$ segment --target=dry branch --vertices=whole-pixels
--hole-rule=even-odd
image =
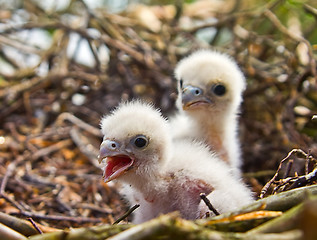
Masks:
[[[33,236],[28,239],[33,240],[48,240],[52,239],[61,240],[67,240],[88,239],[92,239],[99,240],[107,239],[112,236],[117,234],[130,227],[132,226],[128,225],[104,225],[102,226],[98,226],[89,228],[85,228],[73,229],[69,231],[63,231],[51,233],[40,235]]]
[[[276,172],[270,181],[267,182],[261,191],[259,198],[263,198],[266,193],[268,190],[268,189],[277,178],[280,172],[282,166],[285,161],[291,161],[291,164],[293,160],[290,160],[290,158],[293,154],[297,155],[306,159],[306,162],[310,160],[310,159],[313,160],[314,158],[300,149],[293,149],[293,150],[289,152],[285,158],[281,160],[281,161]],[[315,176],[315,171],[314,171],[308,176],[296,177],[296,179],[302,179],[297,181],[300,181],[306,178],[306,183],[308,183],[308,179],[313,181]],[[289,165],[287,166],[286,175],[283,177],[285,178],[287,177],[291,167],[291,165]],[[295,186],[295,185],[292,185],[291,189],[296,187]]]
[[[248,206],[243,210],[250,210],[259,206],[260,205],[264,204],[266,210],[280,211],[284,211],[289,209],[293,207],[307,199],[309,195],[316,195],[317,193],[317,185],[311,185],[313,186],[308,186],[295,189],[279,193],[279,194],[269,196],[265,198],[258,200],[254,203]]]
[[[207,197],[206,194],[201,193],[200,195],[201,199],[202,199],[209,209],[211,211],[217,216],[217,215],[221,215],[219,213],[213,206]]]
[[[138,225],[109,225],[90,228],[76,229],[69,232],[39,235],[29,238],[33,240],[43,240],[50,239],[54,236],[58,239],[63,236],[68,240],[76,239],[80,235],[82,239],[102,239],[106,236],[113,240],[132,239],[132,240],[153,239],[162,238],[166,237],[176,239],[274,239],[303,239],[303,231],[298,229],[298,222],[302,218],[303,207],[307,208],[310,203],[303,203],[309,194],[316,195],[310,201],[316,202],[317,186],[310,186],[277,194],[258,201],[242,209],[238,212],[224,214],[208,219],[193,221],[189,221],[179,218],[177,213],[168,214]],[[266,209],[274,209],[278,208],[283,211],[290,209],[283,214],[281,212],[261,211],[254,210],[264,205]],[[282,199],[286,199],[283,205],[277,203],[282,201]],[[233,231],[248,231],[245,233],[238,233]],[[249,231],[250,225],[253,229]]]
[[[132,207],[124,214],[113,223],[113,225],[120,223],[121,221],[130,215],[131,215],[133,211],[134,211],[139,207],[141,206],[137,204]]]
[[[23,235],[13,230],[5,225],[4,226],[1,222],[0,224],[0,231],[1,239],[6,240],[26,240],[27,238],[23,236]]]
[[[5,214],[1,212],[0,213],[0,223],[1,223],[14,230],[25,236],[29,236],[38,234],[38,233],[35,228],[30,225],[27,221]]]
[[[132,240],[155,239],[167,238],[170,239],[213,239],[222,240],[239,239],[243,240],[250,239],[261,239],[276,240],[278,239],[301,240],[303,235],[301,231],[296,230],[280,233],[270,233],[266,234],[260,233],[251,234],[247,233],[226,233],[217,231],[213,231],[194,223],[194,222],[185,220],[178,217],[174,213],[162,216],[142,224],[136,226],[130,225],[120,225],[104,226],[82,229],[75,229],[69,232],[47,234],[31,237],[30,240],[46,240],[54,238],[55,239],[72,240],[80,238],[81,239],[103,239],[107,238],[113,240],[119,240],[128,239]]]
[[[249,234],[252,235],[256,233],[274,233],[278,232],[278,233],[282,232],[289,231],[296,228],[299,224],[299,216],[303,209],[303,204],[300,204],[285,212],[282,216],[263,224],[249,231]]]

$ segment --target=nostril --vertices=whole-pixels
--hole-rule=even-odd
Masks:
[[[191,95],[192,96],[199,96],[203,94],[203,90],[197,87],[191,86],[186,86],[183,90],[184,96],[185,94],[189,96]]]
[[[118,149],[120,145],[116,142],[111,140],[105,140],[102,145],[108,149],[109,150],[114,150]]]
[[[193,95],[198,96],[202,94],[202,93],[201,89],[198,88],[194,88],[191,90]]]

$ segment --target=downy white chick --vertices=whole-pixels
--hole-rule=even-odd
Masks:
[[[231,59],[228,55],[215,51],[209,50],[200,50],[181,60],[177,65],[175,71],[175,75],[178,82],[178,97],[176,105],[180,111],[171,121],[171,130],[173,131],[174,139],[190,138],[205,142],[221,159],[232,167],[235,175],[240,176],[241,159],[240,144],[237,136],[239,107],[242,101],[242,94],[246,86],[245,78],[235,61]]]
[[[172,142],[172,138],[167,121],[162,117],[161,113],[150,105],[139,101],[134,101],[129,103],[123,103],[109,115],[101,119],[101,127],[104,137],[100,147],[99,161],[105,163],[103,176],[105,183],[115,179],[125,185],[121,192],[129,200],[130,204],[141,204],[135,213],[133,222],[140,223],[156,217],[160,214],[175,211],[179,211],[182,217],[188,219],[196,219],[205,214],[208,210],[207,206],[200,200],[200,193],[205,193],[213,205],[220,213],[233,210],[252,201],[251,192],[246,186],[231,175],[228,166],[222,162],[202,144],[194,141],[184,139],[179,141]]]

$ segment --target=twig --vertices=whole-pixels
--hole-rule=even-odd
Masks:
[[[72,139],[77,146],[83,154],[85,154],[93,165],[99,169],[100,167],[100,166],[97,159],[98,159],[98,149],[92,145],[88,138],[81,134],[77,127],[73,127],[70,132],[70,135]]]
[[[37,138],[39,138],[42,140],[44,140],[49,139],[53,137],[55,138],[57,134],[59,137],[59,139],[68,138],[69,138],[69,131],[70,131],[72,127],[71,126],[67,126],[65,127],[58,127],[47,129],[40,133],[36,133],[28,135],[27,138],[27,142],[31,141]]]
[[[38,233],[31,224],[30,222],[23,219],[18,218],[4,213],[0,212],[0,223],[1,223],[14,230],[20,233],[25,236],[29,236],[34,235]],[[3,237],[1,234],[0,232],[0,236]]]
[[[280,216],[257,227],[247,232],[251,235],[258,233],[277,232],[282,232],[290,230],[296,228],[295,226],[298,226],[300,217],[299,218],[301,211],[302,213],[303,206],[304,208],[303,203],[301,203],[287,211],[283,214]]]
[[[125,52],[132,57],[137,61],[141,63],[146,65],[147,67],[152,68],[157,70],[158,69],[157,65],[148,65],[148,62],[145,61],[143,54],[139,52],[133,48],[127,45],[121,41],[117,40],[118,39],[113,39],[107,35],[103,34],[101,37],[101,40],[112,47],[113,47],[120,50]]]
[[[268,181],[262,189],[260,194],[259,198],[263,198],[266,193],[268,189],[271,185],[276,179],[278,175],[283,163],[289,159],[293,154],[301,154],[305,157],[307,157],[307,155],[303,150],[299,149],[292,149],[285,158],[281,160],[281,161],[276,172],[270,181]]]
[[[26,219],[29,220],[35,229],[41,234],[43,234],[43,232],[41,230],[34,221],[31,217]]]
[[[77,71],[71,71],[73,72],[59,73],[51,73],[43,78],[39,77],[35,77],[31,79],[27,80],[15,85],[11,86],[5,88],[0,90],[0,99],[5,97],[6,101],[12,101],[18,98],[19,95],[24,92],[31,89],[34,91],[38,88],[42,88],[47,85],[48,85],[53,81],[55,82],[60,81],[66,78],[76,78],[85,80],[91,82],[96,82],[99,78],[99,77],[89,73]]]
[[[134,211],[139,207],[141,206],[138,204],[137,204],[132,207],[125,213],[114,222],[113,225],[117,224],[127,217]]]
[[[305,174],[306,176],[309,172],[309,168],[310,158],[309,158],[311,153],[310,149],[308,153],[308,154],[305,160]]]
[[[65,113],[60,114],[55,122],[56,125],[60,125],[66,120],[67,120],[90,133],[96,136],[101,137],[102,137],[101,130],[90,125],[78,118],[72,114],[67,112],[63,112]]]
[[[15,207],[21,211],[23,211],[23,206],[14,200],[9,196],[6,194],[5,189],[9,178],[12,174],[14,169],[16,168],[17,162],[19,162],[23,160],[25,158],[21,157],[15,161],[9,164],[6,172],[1,183],[0,190],[0,197],[4,198],[5,200],[9,202]]]
[[[77,204],[72,204],[72,207],[75,208],[88,209],[93,211],[102,213],[103,215],[107,214],[108,215],[113,213],[115,211],[106,205],[106,206],[99,207],[95,204],[83,203],[75,203]]]
[[[6,200],[6,201],[10,202],[13,206],[17,208],[18,210],[23,211],[24,207],[20,204],[14,200],[9,196],[5,193],[1,193],[1,194],[0,196]]]
[[[202,199],[209,209],[211,211],[217,216],[217,215],[221,215],[220,214],[213,206],[209,200],[206,196],[206,194],[202,193],[200,195],[201,200]]]
[[[0,43],[6,45],[10,46],[19,50],[20,51],[34,54],[38,54],[40,53],[40,49],[37,48],[29,45],[25,45],[27,44],[18,40],[19,39],[14,39],[7,37],[1,35],[0,38]]]
[[[15,111],[23,105],[23,103],[22,99],[18,99],[18,100],[14,102],[9,106],[5,108],[0,111],[0,121],[5,118],[5,117],[10,115],[11,113]]]
[[[287,165],[287,167],[283,178],[287,178],[291,170],[292,166],[294,162],[294,160],[290,159]]]
[[[316,18],[317,18],[317,9],[313,7],[308,4],[303,4],[304,8],[307,12],[311,14]]]
[[[308,185],[307,184],[317,180],[317,169],[316,167],[313,171],[308,174],[298,177],[294,182],[288,189],[288,190],[304,186],[304,185]]]
[[[27,240],[27,238],[21,234],[5,225],[1,223],[0,224],[0,231],[1,239],[19,240]]]
[[[62,239],[66,240],[70,240],[83,239],[81,240],[90,239],[110,239],[110,237],[122,232],[134,226],[131,224],[123,224],[115,225],[103,224],[98,226],[76,228],[68,229],[63,230],[59,231],[55,231],[48,234],[38,235],[32,236],[27,240],[43,240],[56,239],[62,240]]]
[[[79,217],[73,217],[57,215],[47,215],[35,213],[27,211],[21,211],[20,213],[16,213],[14,214],[21,215],[22,215],[26,217],[40,219],[48,220],[61,221],[66,221],[80,223],[89,222],[93,223],[97,223],[102,222],[102,220],[101,218],[97,218]]]
[[[5,173],[5,174],[1,183],[0,192],[0,196],[4,194],[5,193],[5,189],[8,181],[8,179],[12,174],[14,170],[16,167],[16,162],[14,162],[16,161],[12,162],[8,165],[7,170]]]
[[[35,160],[41,157],[46,156],[51,153],[59,150],[66,147],[71,145],[72,143],[73,142],[69,139],[65,139],[67,140],[63,140],[51,145],[51,146],[44,148],[43,148],[39,150],[33,154],[32,159]]]
[[[295,179],[297,178],[295,177],[288,177],[290,178],[282,179],[280,184],[275,187],[272,192],[272,194],[274,194],[281,189],[282,192],[285,188],[286,188],[287,184],[294,180]]]
[[[64,189],[65,187],[61,185],[59,185],[58,188],[57,193],[53,195],[55,195],[55,201],[60,205],[62,209],[64,209],[65,213],[67,211],[69,215],[73,217],[77,215],[76,214],[75,210],[70,207],[68,203],[64,202],[60,196],[60,194]]]
[[[38,85],[43,79],[36,77],[26,81],[22,81],[21,83],[5,88],[0,91],[0,98],[4,98],[5,97],[7,101],[11,101],[17,98],[18,94],[25,91],[30,89],[36,85]]]
[[[310,67],[312,75],[316,77],[316,60],[315,62],[313,51],[311,46],[308,40],[301,36],[295,34],[287,29],[280,21],[274,13],[267,9],[264,13],[264,16],[266,16],[280,32],[284,34],[294,40],[298,42],[302,42],[306,45],[308,49],[308,53],[310,60]]]

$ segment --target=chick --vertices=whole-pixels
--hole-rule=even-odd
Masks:
[[[127,103],[122,103],[112,113],[101,120],[101,127],[104,137],[100,147],[99,161],[104,163],[103,176],[105,183],[116,179],[125,186],[120,190],[131,204],[140,204],[134,215],[133,223],[140,223],[156,217],[160,214],[175,211],[179,211],[182,217],[188,219],[195,219],[205,214],[208,210],[206,206],[200,199],[200,193],[205,193],[213,205],[220,213],[233,210],[252,201],[251,191],[244,185],[230,174],[229,167],[218,159],[204,144],[186,139],[182,139],[178,141],[172,141],[172,136],[169,131],[168,122],[162,117],[161,113],[150,105],[139,101],[134,101]]]
[[[178,63],[175,70],[175,75],[178,82],[178,97],[176,105],[180,111],[171,121],[171,128],[175,139],[183,138],[187,137],[205,142],[221,159],[233,168],[235,175],[240,176],[241,159],[240,144],[237,136],[239,107],[242,101],[242,94],[246,86],[245,77],[235,62],[228,56],[220,52],[209,50],[199,50]]]

